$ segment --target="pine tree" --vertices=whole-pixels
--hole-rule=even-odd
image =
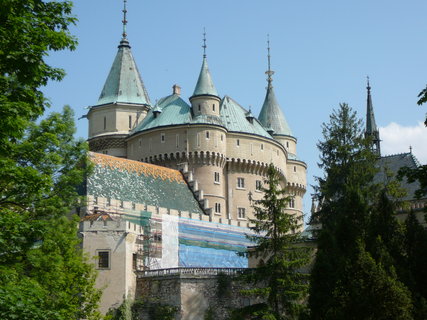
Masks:
[[[318,249],[311,276],[309,305],[312,319],[398,319],[409,319],[412,308],[410,293],[400,280],[395,270],[395,259],[401,253],[393,238],[402,234],[393,214],[393,207],[377,185],[373,183],[376,155],[371,151],[369,139],[365,139],[360,120],[347,104],[341,104],[339,110],[332,113],[329,123],[323,125],[324,141],[319,142],[318,147],[321,153],[321,161],[319,165],[325,172],[325,176],[318,179],[317,196],[321,201],[321,209],[313,219],[323,226],[318,236]],[[387,317],[380,316],[375,310],[381,310]]]
[[[262,263],[248,275],[248,280],[253,283],[255,288],[245,292],[246,294],[263,296],[266,300],[265,304],[246,308],[255,319],[296,319],[304,310],[304,302],[306,297],[308,285],[308,275],[300,271],[310,260],[310,249],[304,246],[298,229],[301,222],[296,216],[285,212],[289,202],[290,198],[286,196],[286,190],[280,186],[280,174],[271,163],[268,169],[265,185],[263,198],[255,202],[254,208],[255,214],[255,219],[251,220],[252,230],[257,235],[249,237],[256,245],[247,255],[262,259]]]

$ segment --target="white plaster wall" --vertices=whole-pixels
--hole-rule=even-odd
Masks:
[[[179,217],[175,216],[166,215],[162,215],[162,251],[161,268],[173,268],[178,267],[179,263],[179,258],[178,254],[179,250],[178,229],[178,223]]]

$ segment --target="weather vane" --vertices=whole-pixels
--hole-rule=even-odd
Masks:
[[[271,59],[270,52],[270,45],[269,34],[267,34],[267,42],[268,60],[268,69],[265,73],[267,74],[268,78],[268,82],[271,83],[272,81],[272,76],[274,73],[275,72],[271,70],[270,59]]]
[[[122,19],[123,27],[123,34],[122,34],[124,39],[126,39],[127,35],[126,30],[127,21],[126,16],[127,12],[126,3],[127,5],[127,0],[123,0],[124,4],[124,7],[122,11],[123,13],[123,21]]]
[[[203,57],[206,58],[206,47],[207,49],[206,40],[206,32],[204,27],[203,40],[203,47],[202,45],[203,49]]]

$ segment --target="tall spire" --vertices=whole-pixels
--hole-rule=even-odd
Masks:
[[[369,77],[367,77],[367,104],[366,123],[366,127],[365,134],[367,137],[371,137],[372,141],[372,146],[375,153],[379,156],[381,156],[380,147],[380,142],[379,131],[376,125],[374,114],[372,101],[371,94],[371,89],[369,79]]]
[[[203,58],[206,58],[206,47],[207,49],[206,40],[206,32],[204,27],[203,40]]]
[[[132,54],[128,39],[127,38],[127,32],[126,28],[127,24],[127,0],[123,0],[122,38],[118,47],[118,51],[115,58],[101,93],[96,105],[101,105],[119,102],[141,104],[149,106],[150,104],[150,100]]]
[[[267,80],[268,84],[265,99],[260,113],[258,118],[261,123],[264,127],[269,129],[273,129],[274,135],[278,135],[293,136],[290,128],[275,96],[272,84],[274,71],[271,70],[270,40],[268,34],[267,47],[268,69],[265,73],[267,76]]]
[[[274,75],[274,71],[271,70],[271,65],[270,44],[269,35],[267,35],[267,41],[268,59],[268,70],[265,72],[267,75],[268,86],[271,86],[272,80],[273,82],[272,76]]]
[[[127,14],[127,10],[126,3],[127,5],[127,0],[124,0],[124,7],[122,11],[123,13],[123,21],[122,19],[123,28],[122,39],[126,39],[127,37],[126,27],[127,23],[126,14]]]
[[[196,86],[193,93],[193,96],[209,95],[218,97],[218,93],[213,83],[211,75],[208,67],[206,55],[206,47],[207,49],[206,40],[206,33],[204,28],[203,39],[203,46],[202,44],[203,51],[203,60],[201,69]]]

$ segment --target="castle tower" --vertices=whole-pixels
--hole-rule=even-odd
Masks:
[[[203,60],[201,69],[196,86],[194,90],[193,95],[188,99],[190,100],[194,116],[205,115],[211,115],[219,117],[220,113],[219,106],[221,100],[215,87],[213,83],[211,75],[208,66],[206,56],[206,34],[204,31],[204,43],[202,47],[204,48]]]
[[[365,136],[370,137],[372,140],[372,149],[377,155],[379,157],[381,156],[380,143],[381,139],[380,141],[379,131],[376,125],[374,114],[372,101],[371,94],[371,89],[369,81],[369,77],[368,76],[367,83],[367,103],[366,124]]]
[[[270,45],[268,39],[268,69],[266,72],[268,85],[266,94],[262,108],[259,115],[258,119],[274,138],[282,144],[288,152],[294,155],[296,154],[296,138],[292,136],[292,133],[287,121],[275,96],[272,83],[272,77],[275,72],[271,70],[270,61]]]
[[[126,29],[127,22],[126,17],[126,0],[124,0],[123,19],[123,29],[122,38],[118,47],[118,51],[115,58],[101,93],[97,103],[91,107],[87,115],[89,122],[89,132],[88,137],[89,147],[91,151],[98,152],[120,157],[126,157],[127,153],[126,148],[125,138],[129,133],[145,116],[150,107],[150,100],[133,57],[127,36]]]
[[[258,118],[261,123],[267,130],[273,138],[277,141],[285,148],[287,157],[285,173],[286,185],[287,191],[291,198],[289,205],[290,212],[302,218],[303,214],[303,197],[306,191],[305,187],[306,181],[306,164],[298,159],[296,148],[297,140],[292,134],[292,132],[277,100],[272,85],[274,71],[271,70],[270,59],[270,43],[268,39],[267,43],[268,57],[268,69],[266,72],[268,85],[264,102]]]

